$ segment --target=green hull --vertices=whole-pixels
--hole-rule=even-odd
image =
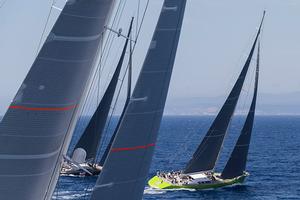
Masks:
[[[211,182],[211,183],[187,185],[175,185],[165,181],[159,177],[158,176],[154,176],[153,178],[148,181],[149,186],[153,188],[162,189],[195,189],[199,190],[206,189],[220,188],[221,187],[228,186],[236,184],[243,183],[245,179],[247,176],[245,175],[243,175],[236,178],[223,180],[222,179]]]

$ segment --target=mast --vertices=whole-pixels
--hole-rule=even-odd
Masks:
[[[1,188],[0,199],[42,200],[51,198],[59,173],[62,156],[66,150],[73,131],[81,101],[90,75],[93,69],[102,33],[113,4],[113,0],[91,0],[89,1],[71,1],[67,2],[59,17],[37,57],[0,124],[0,184]]]
[[[258,38],[261,32],[262,25],[264,20],[265,12],[264,12],[262,20],[260,26],[253,44],[249,55],[243,68],[234,86],[221,109],[204,138],[197,149],[192,158],[187,165],[183,173],[194,173],[204,171],[209,171],[213,170],[217,161],[229,124],[233,115],[241,92],[248,70],[254,53]]]
[[[166,99],[179,40],[186,2],[186,0],[165,0],[154,35],[143,66],[131,98],[122,120],[111,149],[105,163],[102,171],[98,179],[91,198],[93,200],[105,199],[106,200],[115,200],[119,199],[128,200],[138,200],[142,199],[146,179],[148,174],[162,116]]]
[[[246,168],[247,159],[249,148],[251,137],[253,126],[255,114],[255,110],[257,97],[258,84],[259,76],[260,54],[260,41],[258,44],[257,58],[256,73],[255,80],[254,93],[250,109],[240,135],[235,146],[233,151],[221,175],[222,179],[229,179],[240,176],[243,174]]]
[[[131,33],[133,22],[132,18],[130,25],[128,33],[125,44],[123,48],[121,56],[116,69],[110,82],[101,101],[92,117],[83,134],[78,142],[75,147],[75,149],[79,148],[83,148],[87,153],[86,159],[94,162],[96,158],[99,145],[107,120],[117,85],[119,77],[123,64],[129,40],[129,37]]]
[[[116,127],[108,145],[103,154],[99,163],[100,166],[103,166],[111,148],[114,140],[116,136],[117,132],[119,128],[130,100],[131,95],[132,73],[132,57],[133,53],[132,42],[132,33],[130,36],[130,54],[129,58],[128,75],[127,93],[127,95],[126,100],[120,117]]]

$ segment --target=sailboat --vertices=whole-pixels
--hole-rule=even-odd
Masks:
[[[50,200],[58,179],[63,157],[66,152],[70,142],[86,92],[97,58],[100,42],[111,13],[114,4],[113,0],[77,0],[67,2],[40,51],[36,59],[3,118],[0,125],[0,199],[13,200]]]
[[[91,196],[91,200],[97,200],[101,199],[110,200],[141,200],[146,182],[151,162],[165,104],[179,41],[183,19],[185,11],[186,0],[165,0],[161,12],[149,49],[138,79],[130,99],[117,130],[114,140],[109,151],[102,170],[99,176]]]
[[[126,41],[122,51],[122,53],[117,66],[110,82],[97,108],[92,117],[75,147],[72,158],[65,157],[66,162],[65,162],[61,172],[62,175],[77,175],[82,176],[97,175],[101,172],[102,166],[98,163],[96,159],[102,134],[104,134],[104,130],[107,120],[113,99],[115,93],[121,70],[124,60],[127,49],[128,43],[133,41],[130,39],[133,22],[133,18],[132,18],[127,36],[126,37]],[[129,69],[128,75],[130,78],[130,71]],[[130,86],[128,86],[128,90],[130,90]],[[129,84],[131,83],[129,79]],[[126,102],[125,105],[126,108]]]
[[[227,163],[222,173],[213,172],[220,153],[229,124],[233,115],[243,86],[252,58],[258,42],[265,15],[265,11],[262,20],[252,48],[244,66],[236,82],[227,99],[198,148],[184,170],[180,171],[162,173],[158,172],[156,176],[155,176],[147,182],[151,187],[161,189],[191,188],[194,189],[204,189],[221,187],[235,184],[242,183],[249,174],[245,171],[248,151],[249,147],[253,124],[254,119],[258,85],[259,67],[259,44],[258,47],[256,73],[254,93],[250,109],[240,135],[228,162]]]

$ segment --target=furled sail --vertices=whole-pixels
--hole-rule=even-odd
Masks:
[[[56,183],[62,156],[65,150],[74,127],[73,125],[77,118],[78,108],[93,68],[102,34],[106,22],[113,4],[113,0],[70,0],[66,4],[41,50],[4,117],[0,125],[0,199],[21,200],[39,200],[50,199],[52,190]]]
[[[184,171],[186,173],[193,173],[203,171],[209,171],[214,169],[217,160],[229,125],[230,121],[232,117],[240,95],[247,73],[255,50],[258,38],[261,32],[264,16],[263,18],[250,53],[242,70],[234,86],[224,104],[211,126],[192,158],[187,165]]]
[[[92,195],[91,199],[96,200],[102,199],[109,200],[138,200],[142,199],[143,191],[150,166],[162,116],[166,99],[175,58],[186,4],[186,0],[165,0],[163,6],[155,32],[143,66],[128,106],[122,120],[112,147],[106,160],[102,171],[98,179]]]
[[[242,175],[246,168],[247,159],[248,153],[251,137],[253,126],[255,114],[256,101],[257,97],[258,84],[259,74],[259,64],[260,44],[258,44],[257,64],[256,69],[256,75],[255,80],[254,93],[252,101],[249,112],[247,116],[246,120],[236,144],[228,162],[227,163],[221,175],[222,179],[229,179],[240,176]]]
[[[86,159],[94,161],[96,158],[99,145],[101,137],[103,133],[111,106],[112,102],[118,82],[120,73],[122,68],[131,32],[133,20],[132,19],[130,26],[126,41],[119,61],[116,69],[100,103],[97,108],[85,130],[83,134],[74,149],[82,148],[86,151],[87,155]]]

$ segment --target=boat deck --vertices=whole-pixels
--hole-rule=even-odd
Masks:
[[[248,175],[246,173],[238,177],[231,179],[222,179],[217,176],[221,175],[217,173],[213,173],[212,179],[199,182],[191,181],[193,180],[186,182],[174,182],[160,176],[155,176],[151,179],[150,179],[148,183],[150,187],[156,188],[159,189],[179,189],[183,188],[190,189],[195,189],[199,190],[204,189],[216,188],[237,184],[242,183]]]

